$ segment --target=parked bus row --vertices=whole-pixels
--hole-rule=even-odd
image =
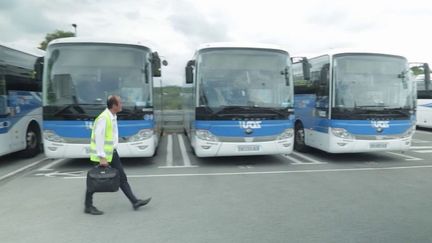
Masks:
[[[344,153],[401,150],[409,150],[415,126],[429,126],[432,122],[432,96],[430,92],[430,72],[428,64],[409,64],[404,56],[384,53],[335,51],[313,56],[291,57],[288,51],[276,45],[241,43],[207,43],[198,47],[185,69],[185,84],[182,91],[184,118],[184,129],[194,153],[200,157],[279,154],[290,154],[294,149],[303,152],[312,147],[332,153]],[[155,154],[162,132],[160,94],[154,88],[153,78],[161,76],[161,61],[159,55],[147,45],[122,42],[112,42],[72,37],[54,40],[49,44],[44,59],[4,47],[0,51],[0,126],[4,153],[22,150],[29,156],[37,153],[43,141],[45,154],[51,158],[87,158],[89,154],[90,135],[94,119],[106,106],[105,102],[109,95],[120,95],[123,101],[123,111],[118,114],[119,134],[119,152],[122,157],[149,157]]]
[[[250,45],[238,46],[220,43],[203,45],[195,52],[194,59],[188,62],[186,69],[186,83],[192,84],[185,88],[187,100],[185,107],[185,129],[196,155],[203,157],[212,156],[291,153],[293,145],[296,150],[304,152],[312,147],[331,153],[344,153],[401,150],[409,150],[415,127],[416,90],[407,59],[402,56],[380,53],[358,52],[330,52],[308,58],[304,56],[292,64],[287,52],[275,47]]]

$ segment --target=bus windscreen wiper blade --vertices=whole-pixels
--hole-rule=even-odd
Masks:
[[[266,107],[261,107],[257,108],[257,109],[265,111],[269,111],[277,114],[282,116],[286,116],[288,113],[288,111],[285,111],[278,108]]]
[[[215,115],[217,115],[224,112],[228,112],[243,111],[250,111],[251,109],[251,107],[245,106],[222,106],[221,109],[216,112],[215,111]]]
[[[77,104],[68,104],[70,105],[66,105],[54,114],[54,116],[55,116],[59,115],[68,110],[72,108],[77,111],[81,114],[85,114],[85,112],[83,108],[81,106]]]
[[[364,105],[360,106],[356,106],[355,108],[385,108],[385,106],[383,105]]]
[[[395,113],[406,115],[409,114],[409,109],[411,108],[404,108],[401,107],[397,108],[384,108],[384,111],[389,111]]]

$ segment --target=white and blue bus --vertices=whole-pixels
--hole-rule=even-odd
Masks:
[[[154,98],[153,89],[153,77],[161,77],[161,63],[157,52],[153,52],[149,47],[136,43],[114,42],[72,37],[55,40],[48,44],[43,81],[43,130],[45,155],[50,158],[88,158],[91,132],[94,120],[106,107],[106,100],[109,95],[119,95],[123,103],[123,111],[117,114],[119,130],[119,141],[118,151],[121,157],[148,157],[153,156],[157,147],[161,133],[160,114],[160,107],[155,107],[153,103]]]
[[[417,109],[416,109],[417,127],[432,128],[432,86],[431,82],[430,77],[431,72],[428,63],[411,63],[411,69],[414,76],[415,81],[417,90]]]
[[[41,95],[42,87],[41,75],[43,62],[43,52],[38,53],[26,52],[5,46],[0,44],[0,145],[0,156],[14,152],[23,151],[19,153],[25,157],[31,157],[39,153],[41,149],[42,108],[42,99]]]
[[[409,66],[406,58],[402,56],[377,53],[333,51],[309,59],[305,58],[293,64],[296,121],[295,122],[295,150],[306,152],[309,146],[331,153],[347,153],[381,151],[398,150],[409,150],[412,137],[415,130],[415,87],[409,71]]]
[[[235,43],[208,43],[200,46],[196,51],[193,59],[188,62],[186,68],[186,87],[183,94],[185,115],[184,120],[185,131],[190,140],[193,151],[199,157],[250,155],[287,154],[293,151],[293,88],[291,70],[291,62],[288,52],[275,45]]]

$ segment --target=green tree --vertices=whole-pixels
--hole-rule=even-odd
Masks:
[[[76,35],[72,32],[59,30],[54,31],[54,32],[46,34],[45,39],[45,40],[40,43],[39,49],[46,50],[47,47],[49,43],[50,42],[55,39],[67,37],[73,37]]]

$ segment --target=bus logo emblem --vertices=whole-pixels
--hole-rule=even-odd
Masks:
[[[375,128],[377,132],[381,133],[384,129],[385,128],[389,128],[389,121],[371,121],[371,126]]]
[[[249,135],[253,133],[253,129],[249,128],[248,127],[245,131],[245,133]]]
[[[257,129],[261,128],[261,121],[239,121],[240,128],[247,129]]]

